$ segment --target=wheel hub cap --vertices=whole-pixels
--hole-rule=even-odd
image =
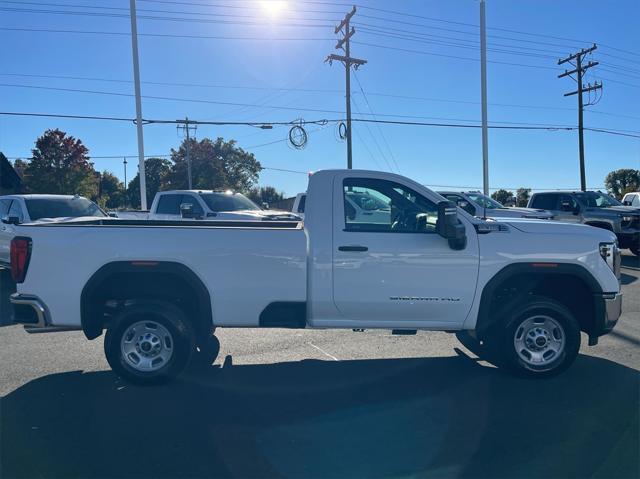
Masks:
[[[522,322],[515,332],[514,341],[514,346],[519,357],[528,365],[538,367],[548,365],[558,358],[564,351],[565,343],[565,335],[561,324],[556,320],[548,316],[540,315],[527,318]]]
[[[161,368],[167,364],[173,355],[173,339],[170,333],[163,325],[155,321],[140,321],[129,326],[123,335],[121,341],[121,346],[122,356],[127,364],[138,371],[147,372],[152,372]]]

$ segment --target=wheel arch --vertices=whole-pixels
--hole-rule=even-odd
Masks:
[[[613,225],[605,221],[588,221],[583,224],[590,226],[598,228],[605,229],[611,231],[613,231]]]
[[[81,294],[81,321],[82,329],[88,339],[93,339],[101,335],[108,319],[105,315],[107,301],[123,301],[137,299],[150,299],[177,302],[187,313],[199,337],[204,334],[210,334],[213,328],[213,318],[210,292],[199,277],[189,268],[181,263],[173,262],[139,261],[117,261],[106,264],[96,271],[86,283]]]
[[[482,291],[475,333],[481,338],[503,319],[503,315],[529,294],[537,294],[557,300],[569,308],[580,324],[582,330],[591,335],[597,328],[597,319],[600,315],[601,301],[603,291],[600,285],[587,269],[580,265],[559,263],[535,263],[518,263],[506,266],[489,281]]]

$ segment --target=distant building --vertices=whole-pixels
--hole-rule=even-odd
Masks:
[[[4,154],[0,153],[0,195],[20,193],[22,188],[22,181],[20,177]]]

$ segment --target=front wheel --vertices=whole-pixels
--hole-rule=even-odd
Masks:
[[[124,308],[113,321],[105,336],[104,347],[107,360],[114,372],[129,382],[141,385],[152,385],[166,382],[180,374],[187,364],[195,347],[193,332],[182,311],[173,304],[164,302],[136,302]]]
[[[518,374],[531,377],[546,377],[555,375],[567,369],[577,357],[580,345],[580,327],[572,313],[562,304],[552,299],[533,295],[524,305],[514,310],[509,316],[509,321],[501,339],[502,347],[502,358],[508,367]]]

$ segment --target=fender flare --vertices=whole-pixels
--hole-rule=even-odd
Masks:
[[[199,277],[189,268],[181,263],[173,262],[160,262],[144,260],[145,261],[117,261],[105,264],[92,275],[83,288],[81,295],[81,321],[82,329],[88,339],[94,339],[102,334],[103,324],[103,319],[96,310],[97,306],[92,301],[93,296],[101,285],[111,276],[118,273],[137,274],[166,274],[174,276],[185,282],[196,295],[199,318],[193,322],[199,337],[203,334],[210,334],[213,327],[213,317],[210,292]]]
[[[501,318],[495,317],[491,317],[491,304],[493,296],[497,290],[512,278],[523,275],[528,276],[559,275],[564,275],[573,276],[581,280],[587,287],[594,297],[594,305],[597,309],[599,302],[595,299],[602,296],[603,291],[600,285],[589,271],[581,265],[565,263],[546,262],[542,263],[538,262],[527,262],[523,263],[515,263],[506,266],[493,276],[483,289],[478,313],[478,317],[475,328],[479,335],[485,332]]]

